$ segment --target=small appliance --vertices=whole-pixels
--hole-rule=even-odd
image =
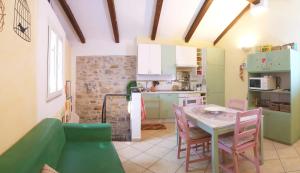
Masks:
[[[262,77],[250,77],[249,80],[249,89],[256,90],[271,90],[276,89],[276,81],[274,77],[270,76],[266,76]]]

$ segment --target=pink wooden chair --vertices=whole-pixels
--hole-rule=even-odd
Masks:
[[[196,150],[198,146],[202,146],[203,148],[203,153],[204,155],[205,149],[205,143],[208,143],[211,139],[210,135],[204,131],[200,128],[196,127],[189,127],[188,122],[184,113],[183,112],[182,107],[176,106],[178,105],[173,105],[173,107],[176,117],[178,132],[179,141],[178,142],[178,150],[177,157],[179,160],[181,151],[185,151],[186,149],[186,171],[188,171],[189,165],[191,163],[210,159],[210,157],[203,155],[199,158],[200,159],[190,160],[190,156],[191,148],[196,148]],[[186,148],[182,149],[181,147],[182,143],[182,140],[184,140],[186,144]]]
[[[222,152],[222,157],[226,153],[232,155],[233,159],[233,164],[220,164],[220,168],[226,172],[230,172],[239,173],[238,158],[240,156],[246,159],[254,164],[256,168],[256,173],[260,173],[259,164],[259,152],[258,154],[259,135],[261,119],[262,109],[261,108],[242,112],[237,113],[235,129],[233,135],[220,136],[218,143],[219,148]],[[254,160],[248,157],[244,154],[247,149],[253,149],[254,155]]]
[[[248,108],[248,102],[247,100],[237,99],[230,99],[227,103],[227,107],[233,109],[239,110],[242,111],[246,111]]]

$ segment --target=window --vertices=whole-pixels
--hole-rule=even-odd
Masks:
[[[48,101],[61,95],[62,94],[63,86],[63,45],[61,37],[52,29],[49,26],[48,46],[48,92],[47,99]]]

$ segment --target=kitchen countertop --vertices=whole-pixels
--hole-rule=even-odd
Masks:
[[[159,90],[155,92],[142,92],[142,94],[173,94],[171,93],[177,94],[181,94],[181,93],[185,94],[200,93],[207,93],[203,91],[179,91],[165,90]]]

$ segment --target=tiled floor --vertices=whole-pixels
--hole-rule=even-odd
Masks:
[[[174,123],[166,123],[167,129],[165,130],[152,130],[142,131],[142,141],[138,142],[114,142],[116,148],[123,164],[126,173],[181,173],[185,172],[185,163],[184,152],[182,152],[182,158],[178,160],[176,156],[177,154],[176,139]],[[285,145],[265,139],[264,142],[264,154],[265,160],[264,165],[261,166],[261,173],[300,173],[300,140],[292,146]],[[190,173],[211,173],[211,166],[209,161],[201,163],[199,162],[191,164]],[[251,163],[241,160],[240,173],[255,173],[255,168]],[[197,156],[197,152],[193,151],[193,157]]]

